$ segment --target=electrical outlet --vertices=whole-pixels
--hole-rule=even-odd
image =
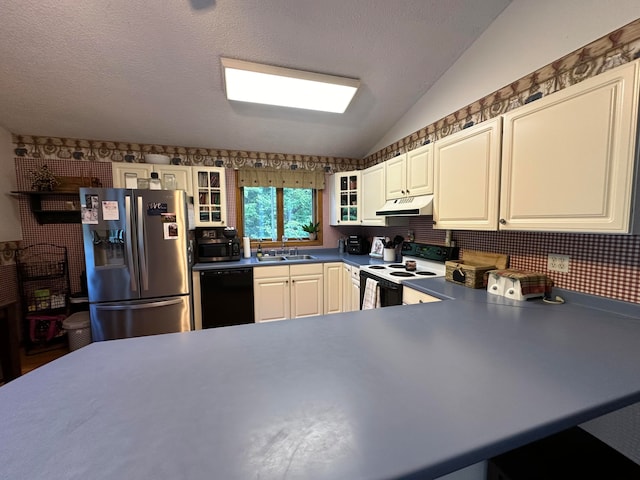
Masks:
[[[569,262],[570,258],[568,255],[552,254],[548,254],[548,270],[556,272],[569,273]]]

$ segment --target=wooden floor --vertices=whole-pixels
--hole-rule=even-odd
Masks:
[[[31,352],[27,355],[22,347],[21,349],[21,372],[23,375],[70,352],[66,344],[62,344],[54,348],[46,351],[35,353]]]
[[[45,351],[37,352],[31,352],[27,355],[23,347],[20,348],[20,358],[21,374],[23,375],[69,353],[69,349],[66,343],[61,343],[61,344]],[[5,383],[0,374],[0,386],[4,385]]]

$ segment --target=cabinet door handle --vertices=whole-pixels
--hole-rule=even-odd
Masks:
[[[502,225],[506,225],[507,221],[506,220],[502,218],[502,219],[499,220],[499,223]]]
[[[403,190],[400,191],[402,192],[400,193],[405,194],[405,191]]]
[[[419,303],[423,303],[425,302],[421,299],[420,298]]]
[[[407,191],[406,192],[408,196],[410,194],[410,192],[407,188]]]

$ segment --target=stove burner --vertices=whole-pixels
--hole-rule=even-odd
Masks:
[[[407,272],[392,272],[389,274],[393,276],[406,277],[413,277],[414,275],[414,274]]]
[[[389,268],[405,268],[405,265],[401,264],[393,264],[389,265]]]
[[[421,272],[416,272],[417,275],[428,276],[432,276],[436,275],[436,273],[428,271],[419,271]]]
[[[368,267],[371,269],[383,269],[387,268],[385,266],[375,265],[373,266]]]

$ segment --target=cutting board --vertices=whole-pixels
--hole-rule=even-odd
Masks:
[[[497,269],[504,269],[508,268],[509,262],[509,255],[495,253],[470,250],[463,250],[462,260],[467,264],[474,265],[493,265]]]

